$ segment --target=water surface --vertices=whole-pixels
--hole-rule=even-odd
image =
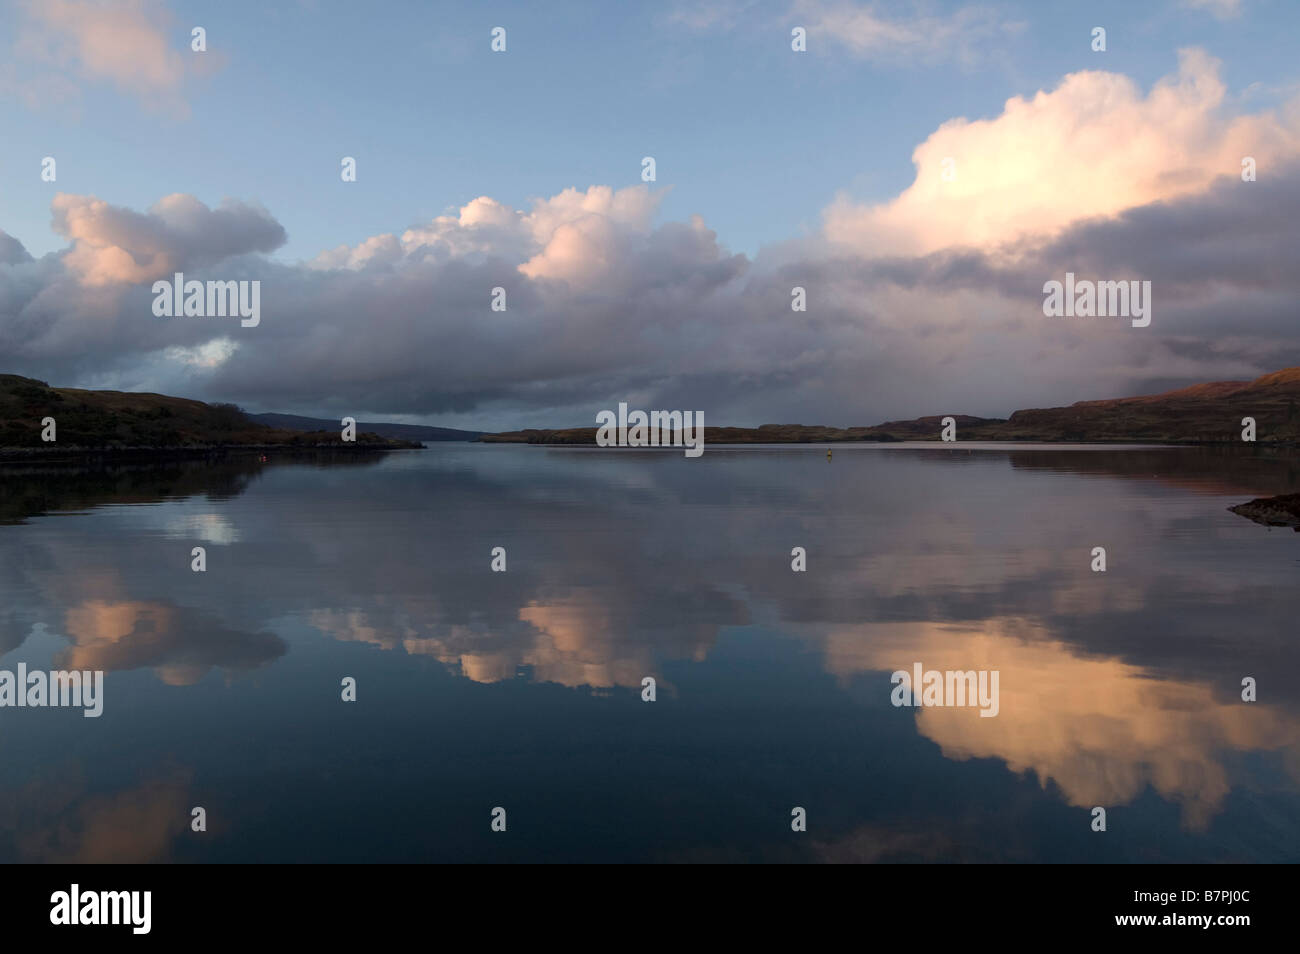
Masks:
[[[1300,490],[1300,459],[1261,451],[972,445],[838,445],[708,448],[701,459],[660,451],[445,444],[367,459],[292,458],[83,467],[9,466],[0,471],[0,668],[104,669],[103,717],[56,709],[0,709],[0,861],[830,860],[835,861],[1300,861],[1300,534],[1253,525],[1225,509],[1252,497]],[[1001,710],[894,708],[889,674],[919,661],[928,669],[998,669]],[[1257,678],[1260,702],[1241,702],[1241,679]],[[191,547],[207,548],[207,572],[191,572]],[[807,809],[808,832],[791,832],[792,807]],[[1092,807],[1107,808],[1107,832],[1090,830]],[[791,548],[807,549],[807,572],[791,572]],[[192,807],[206,808],[208,831],[190,831]],[[507,809],[507,832],[489,830],[494,806]],[[1107,572],[1091,571],[1093,547],[1106,547]],[[492,548],[505,547],[507,572],[491,572]],[[341,701],[343,677],[357,680],[357,702]],[[643,677],[657,679],[657,701],[641,701]]]

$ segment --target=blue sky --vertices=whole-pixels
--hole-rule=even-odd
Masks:
[[[789,54],[789,28],[800,21],[785,3],[757,4],[714,26],[696,27],[674,20],[674,12],[706,5],[575,3],[321,3],[175,3],[168,35],[187,57],[190,26],[205,26],[211,56],[225,65],[187,87],[188,118],[149,108],[110,85],[86,84],[79,102],[32,109],[11,98],[0,101],[0,124],[9,147],[0,151],[0,224],[36,255],[63,247],[49,227],[50,186],[35,175],[46,154],[59,159],[58,190],[87,193],[139,209],[170,192],[188,192],[211,204],[225,196],[260,200],[284,224],[290,238],[278,255],[297,260],[365,235],[406,227],[486,194],[517,207],[570,186],[634,184],[644,155],[655,155],[667,219],[702,214],[729,248],[743,253],[817,228],[821,211],[839,190],[866,201],[896,195],[913,177],[911,150],[948,118],[994,116],[1008,97],[1051,87],[1068,71],[1105,66],[1148,86],[1174,67],[1177,48],[1201,45],[1224,61],[1223,77],[1232,93],[1265,102],[1296,82],[1294,37],[1300,34],[1300,4],[1258,2],[1259,15],[1224,19],[1174,3],[1026,2],[1001,5],[1007,19],[1025,25],[1013,42],[976,40],[976,61],[908,62],[906,53],[880,62],[846,56],[835,44],[814,42],[806,57]],[[341,184],[337,164],[345,154],[360,160],[356,187]],[[507,53],[489,51],[489,30],[507,28]],[[1090,29],[1108,28],[1108,52],[1091,52]],[[0,18],[0,37],[17,32],[13,6]],[[967,4],[921,4],[941,16]],[[908,14],[912,3],[881,6]]]
[[[50,0],[0,9],[0,142],[0,229],[22,249],[0,265],[0,369],[54,378],[59,384],[164,390],[266,410],[363,413],[481,427],[582,423],[619,400],[708,405],[717,424],[796,420],[859,424],[950,409],[986,414],[1266,371],[1300,359],[1296,341],[1279,331],[1293,290],[1170,268],[1160,301],[1176,309],[1140,340],[1080,327],[1031,327],[1042,280],[1094,261],[1062,238],[1096,213],[1123,225],[1147,203],[1223,203],[1239,157],[1249,149],[1267,157],[1259,192],[1286,189],[1292,179],[1275,174],[1297,159],[1300,5],[1279,0],[963,3],[920,0],[710,0],[694,4],[189,3],[176,0]],[[185,264],[199,277],[264,276],[269,315],[254,337],[209,325],[148,323],[147,278]],[[1067,247],[1075,257],[978,284],[918,277],[959,247],[986,257],[1041,226],[1034,254]],[[941,150],[964,147],[961,206],[924,194]],[[409,237],[484,195],[513,218],[505,239],[477,218]],[[509,321],[485,326],[476,305],[504,275],[522,285]],[[789,286],[816,276],[813,313],[789,325]],[[373,351],[334,368],[320,357],[361,333]],[[228,198],[242,203],[231,236],[201,216]],[[888,255],[903,256],[912,284],[878,276]],[[640,197],[641,157],[656,157],[657,178]],[[1216,299],[1191,289],[1182,275],[1215,278]],[[790,30],[808,28],[808,53],[790,51]],[[341,157],[358,159],[358,182],[340,181]],[[42,157],[58,160],[58,182],[40,181]],[[190,51],[191,27],[207,30],[207,53]],[[546,249],[575,227],[587,244]],[[507,52],[490,51],[490,30],[507,29]],[[1107,51],[1091,50],[1093,27],[1107,29]],[[396,359],[415,349],[431,357],[419,368]],[[190,198],[159,214],[154,203],[176,193]],[[1136,275],[1148,266],[1133,257],[1111,266]],[[487,352],[495,363],[467,370],[467,356]],[[1041,144],[1060,159],[1024,159]],[[569,188],[587,197],[578,205],[558,201]],[[617,351],[632,340],[644,362]],[[1165,235],[1137,248],[1182,242]]]

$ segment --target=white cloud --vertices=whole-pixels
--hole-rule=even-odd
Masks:
[[[517,271],[529,279],[553,279],[582,284],[594,281],[609,268],[620,243],[630,236],[646,237],[664,191],[652,193],[643,185],[615,190],[607,186],[593,186],[585,190],[569,188],[552,197],[534,200],[528,211],[514,210],[485,195],[470,201],[454,215],[439,216],[426,225],[406,230],[399,240],[391,234],[370,237],[354,247],[343,246],[320,254],[310,264],[315,268],[360,268],[373,265],[388,266],[403,260],[425,261],[480,260],[493,256],[517,261]]]
[[[1092,70],[1070,74],[1053,91],[1009,99],[1000,115],[986,120],[950,119],[912,153],[917,172],[914,183],[893,201],[866,207],[841,197],[826,211],[826,236],[868,253],[923,253],[961,244],[987,247],[1033,235],[1050,236],[1073,223],[1096,216],[1108,216],[1144,204],[1202,192],[1219,176],[1238,176],[1243,155],[1275,167],[1300,153],[1300,129],[1294,115],[1284,119],[1269,113],[1233,117],[1224,111],[1225,90],[1215,61],[1200,50],[1182,51],[1178,73],[1160,80],[1145,97],[1131,80],[1120,74]],[[944,160],[953,159],[951,182],[944,179]]]
[[[215,369],[229,360],[235,353],[240,345],[228,336],[214,339],[196,347],[173,347],[166,349],[165,356],[170,360],[198,369]]]

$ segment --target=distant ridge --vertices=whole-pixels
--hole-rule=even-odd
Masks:
[[[1067,407],[1016,410],[1007,420],[968,416],[952,412],[864,427],[768,424],[755,428],[707,426],[705,441],[716,444],[939,440],[943,417],[955,418],[958,440],[1091,443],[1241,443],[1242,418],[1253,417],[1259,444],[1300,444],[1300,366],[1268,373],[1252,381],[1211,382],[1153,395],[1078,402]],[[55,451],[85,449],[170,449],[207,447],[338,446],[340,421],[271,413],[250,415],[231,404],[211,404],[158,394],[59,388],[22,376],[0,374],[0,450]],[[455,441],[594,445],[597,428],[531,429],[496,434],[421,425],[358,422],[357,444],[372,449],[419,446],[416,442]],[[58,445],[41,442],[40,423],[45,416],[57,418]]]
[[[1300,443],[1300,366],[1265,374],[1255,380],[1205,383],[1154,395],[1078,402],[1067,407],[1017,410],[1007,419],[978,418],[953,412],[862,427],[839,428],[820,426],[767,424],[756,428],[706,427],[705,442],[719,444],[939,440],[943,416],[955,417],[957,440],[1094,443],[1241,443],[1242,418],[1255,419],[1258,444]],[[483,441],[550,444],[595,444],[596,427],[555,430],[524,430],[483,436]]]
[[[373,433],[383,437],[413,441],[475,441],[485,432],[420,425],[382,422],[357,422],[358,431]],[[275,413],[248,414],[250,419],[274,428],[297,431],[337,430],[341,424],[335,419],[322,419]]]

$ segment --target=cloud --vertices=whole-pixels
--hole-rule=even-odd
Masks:
[[[1183,6],[1194,9],[1203,10],[1209,12],[1218,19],[1231,19],[1241,16],[1243,12],[1243,0],[1181,0]]]
[[[857,3],[850,0],[794,0],[779,14],[755,0],[710,0],[704,3],[678,4],[668,12],[668,23],[696,31],[734,30],[747,27],[769,31],[775,22],[808,30],[809,50],[845,51],[855,58],[898,65],[934,64],[951,61],[970,64],[985,58],[989,48],[996,48],[997,41],[1022,33],[1024,23],[1005,18],[997,9],[979,4],[958,7],[949,14],[937,15],[913,10],[898,12],[882,2]]]
[[[1204,191],[1216,177],[1239,175],[1244,155],[1273,167],[1300,154],[1300,119],[1294,109],[1283,118],[1270,113],[1229,116],[1218,62],[1199,50],[1182,51],[1177,74],[1161,79],[1145,97],[1129,78],[1110,72],[1086,71],[1070,74],[1053,91],[1008,100],[1000,116],[984,120],[952,119],[929,136],[912,154],[918,172],[912,185],[893,201],[867,207],[840,196],[825,213],[826,236],[868,254],[925,253],[956,245],[987,247],[1040,234],[1051,235],[1078,221]],[[953,176],[945,180],[945,160],[952,159]]]
[[[0,229],[0,264],[14,265],[31,262],[32,258],[20,241],[19,241]]]
[[[83,195],[57,198],[55,219],[72,244],[62,253],[0,265],[0,343],[11,370],[59,383],[162,391],[287,411],[498,415],[499,427],[581,424],[618,399],[704,410],[716,423],[806,420],[850,424],[958,410],[979,413],[1128,393],[1134,381],[1251,376],[1300,359],[1300,344],[1286,305],[1300,290],[1285,260],[1300,210],[1300,167],[1273,167],[1255,184],[1225,177],[1203,193],[1067,225],[1052,239],[884,257],[816,238],[752,260],[727,251],[702,221],[653,223],[645,190],[569,190],[519,211],[485,198],[399,236],[374,237],[300,265],[276,263],[257,250],[276,246],[284,230],[266,211],[232,202],[211,211],[191,197],[173,197],[143,215]],[[1043,281],[1067,271],[1156,281],[1156,313],[1150,334],[1136,335],[1099,322],[1046,322],[1041,311]],[[191,278],[262,280],[263,323],[253,332],[216,319],[156,319],[148,283],[176,270]],[[790,288],[808,288],[810,312],[790,312]],[[490,311],[491,289],[507,289],[507,311]],[[1232,336],[1222,334],[1224,313],[1236,315]]]
[[[660,222],[661,190],[601,185],[567,189],[516,208],[487,195],[411,228],[369,236],[295,264],[272,259],[286,232],[268,209],[231,199],[211,208],[192,195],[171,195],[140,213],[92,196],[59,194],[53,202],[53,226],[70,244],[36,260],[14,239],[0,234],[0,352],[9,357],[5,369],[62,384],[165,392],[288,412],[434,416],[489,429],[589,424],[598,410],[626,400],[637,406],[700,409],[714,424],[804,421],[848,425],[950,412],[1003,415],[1016,408],[1124,395],[1138,386],[1250,377],[1300,361],[1300,335],[1291,316],[1300,278],[1287,260],[1300,214],[1300,110],[1234,115],[1212,59],[1189,51],[1177,71],[1144,94],[1126,77],[1100,72],[1073,73],[1052,91],[1013,100],[992,120],[946,122],[917,148],[918,180],[891,201],[867,207],[840,198],[827,210],[824,231],[748,256],[731,253],[701,218]],[[1154,324],[1141,332],[1098,321],[1046,321],[1042,314],[1042,285],[1068,271],[1104,279],[1153,280]],[[149,283],[176,271],[191,279],[260,280],[263,321],[251,330],[221,319],[155,319]],[[1245,153],[1259,160],[1259,182],[1243,183],[1238,173]],[[791,288],[807,288],[809,311],[791,312]],[[957,180],[942,182],[941,159],[955,155]],[[495,287],[506,289],[507,311],[490,310]]]
[[[392,265],[403,260],[443,263],[452,260],[483,263],[493,256],[522,260],[515,269],[526,278],[559,280],[586,285],[606,273],[628,239],[646,236],[664,192],[652,193],[643,186],[615,190],[607,186],[593,186],[586,190],[570,188],[552,197],[534,200],[529,211],[516,211],[485,195],[466,204],[456,215],[439,216],[426,225],[407,229],[399,239],[391,234],[372,236],[354,247],[343,246],[320,254],[310,264],[316,268],[360,268]]]
[[[27,0],[19,6],[26,19],[18,30],[14,47],[15,58],[55,71],[50,75],[35,75],[20,85],[19,92],[31,103],[41,87],[50,87],[59,99],[69,99],[77,94],[76,79],[94,83],[109,83],[124,93],[135,96],[151,108],[183,115],[188,112],[182,92],[186,79],[206,67],[219,66],[218,57],[174,50],[170,36],[175,33],[172,18],[162,3],[151,0]]]
[[[213,210],[192,196],[174,193],[158,201],[143,215],[93,197],[58,193],[52,202],[52,229],[73,242],[62,262],[81,284],[90,287],[149,282],[188,267],[199,267],[251,252],[270,252],[285,242],[285,230],[261,207],[227,199]]]
[[[239,346],[238,342],[228,337],[214,339],[196,347],[170,347],[163,353],[167,359],[202,369],[211,369],[220,366],[231,358]]]
[[[807,28],[811,42],[824,41],[843,48],[859,58],[893,62],[936,62],[952,59],[968,63],[983,57],[987,47],[1001,38],[1013,36],[1023,30],[1023,24],[1005,19],[995,10],[982,6],[963,6],[946,16],[926,15],[890,16],[879,2],[862,4],[838,0],[796,0],[790,15],[792,21]]]

